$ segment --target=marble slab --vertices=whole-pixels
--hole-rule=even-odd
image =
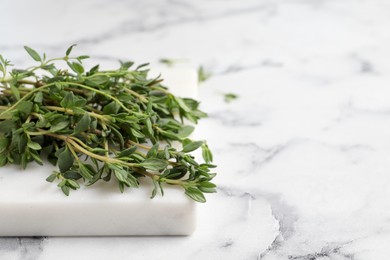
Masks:
[[[196,204],[186,196],[180,188],[167,187],[164,198],[159,195],[150,200],[152,184],[146,180],[141,180],[140,189],[125,189],[124,194],[120,193],[116,182],[99,182],[95,185],[88,187],[83,186],[80,190],[71,192],[69,197],[65,196],[55,184],[44,181],[56,168],[47,162],[44,166],[30,164],[25,171],[11,164],[0,168],[0,236],[114,236],[137,235],[189,235],[194,231],[196,218],[195,214]],[[161,69],[164,84],[169,85],[172,92],[191,97],[196,97],[197,89],[197,75],[194,70],[186,69]]]

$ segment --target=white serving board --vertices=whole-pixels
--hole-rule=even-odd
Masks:
[[[116,183],[107,183],[103,181],[92,186],[71,192],[70,196],[66,197],[56,185],[45,181],[55,167],[48,164],[41,166],[31,163],[25,171],[14,165],[0,167],[0,236],[117,236],[140,235],[189,235],[195,230],[195,202],[187,198],[182,189],[166,186],[164,198],[159,193],[154,199],[150,199],[152,185],[146,179],[138,189],[125,189],[124,194],[120,193]],[[162,69],[157,72],[161,72],[164,82],[175,95],[196,98],[197,94],[197,75],[195,71],[187,69]]]

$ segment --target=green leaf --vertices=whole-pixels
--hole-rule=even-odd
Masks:
[[[187,144],[183,147],[182,152],[186,153],[191,152],[199,148],[204,142],[202,141],[195,141],[191,142]]]
[[[132,133],[134,137],[139,138],[144,138],[145,136],[144,134],[137,130],[133,128],[131,128],[131,133]]]
[[[68,148],[67,147],[58,155],[58,159],[57,163],[61,173],[63,173],[67,171],[72,167],[74,162],[74,158],[72,154]]]
[[[178,131],[177,136],[182,139],[188,137],[190,135],[191,135],[195,128],[194,126],[186,125],[188,126],[184,126]]]
[[[77,59],[78,60],[81,62],[81,60],[82,60],[90,58],[90,56],[86,55],[80,55],[82,56],[78,56]]]
[[[202,147],[202,156],[206,163],[209,163],[213,161],[213,157],[212,153],[207,145],[208,144],[203,144]]]
[[[104,75],[94,75],[90,77],[85,81],[89,84],[95,86],[99,86],[104,84],[108,82],[109,81],[109,77],[108,77]]]
[[[117,158],[124,157],[126,157],[132,154],[137,150],[137,146],[131,146],[133,147],[124,150],[120,152],[117,156]]]
[[[105,105],[103,109],[103,113],[108,115],[113,114],[117,114],[120,108],[120,105],[116,103],[118,102],[113,101],[109,103],[110,104]]]
[[[121,64],[120,70],[127,70],[135,63],[131,61],[121,62],[123,61],[120,62]]]
[[[165,160],[154,158],[149,158],[151,159],[147,159],[140,163],[139,165],[145,168],[146,169],[154,171],[157,171],[165,169],[168,165],[168,162]]]
[[[18,88],[17,88],[13,85],[12,84],[10,88],[12,93],[17,100],[21,99],[20,98],[20,93]]]
[[[31,48],[27,46],[24,46],[24,48],[27,52],[34,60],[39,62],[42,61],[41,58],[37,52]]]
[[[75,100],[74,95],[72,91],[69,92],[68,91],[64,98],[60,103],[60,105],[64,108],[73,108],[74,106],[74,104]]]
[[[36,150],[30,150],[30,154],[33,159],[40,165],[43,165],[43,162],[38,153]]]
[[[43,99],[43,94],[42,92],[38,92],[35,94],[34,101],[34,102],[38,103],[42,103]]]
[[[67,121],[63,121],[61,122],[60,122],[57,124],[51,126],[50,131],[54,133],[62,130],[66,128],[69,124],[69,122]]]
[[[0,124],[0,133],[7,133],[12,131],[14,127],[16,127],[15,123],[12,120],[8,119],[7,120],[1,121]]]
[[[186,112],[191,112],[191,110],[187,105],[182,98],[176,97],[174,98],[176,102],[181,109]]]
[[[114,173],[114,174],[119,181],[122,182],[126,182],[128,173],[127,171],[123,169],[124,168],[120,166],[115,164],[109,164],[108,167],[115,172]]]
[[[22,101],[17,105],[17,109],[21,112],[27,115],[31,113],[33,105],[34,104],[30,101]]]
[[[78,74],[82,74],[84,72],[84,68],[80,63],[74,62],[72,63],[68,62],[69,67],[75,72]]]
[[[146,133],[148,137],[153,137],[154,135],[153,127],[152,126],[152,122],[150,118],[147,118],[145,122],[146,129]]]
[[[80,188],[79,182],[78,184],[75,180],[69,179],[67,179],[67,184],[71,187],[69,188],[76,189]]]
[[[69,196],[70,190],[69,186],[68,186],[65,185],[61,187],[61,189],[66,196]]]
[[[164,155],[166,160],[169,160],[170,159],[170,155],[169,148],[168,146],[165,146],[164,151]]]
[[[156,196],[157,192],[157,190],[158,186],[156,185],[158,185],[156,180],[154,179],[152,179],[154,187],[152,191],[152,193],[150,198],[152,199]]]
[[[212,75],[212,73],[205,71],[206,70],[202,67],[204,66],[200,66],[198,70],[198,82],[200,83],[205,81],[209,79]]]
[[[213,183],[207,181],[205,182],[201,182],[198,187],[199,190],[205,193],[215,193],[216,191],[216,185]]]
[[[49,182],[53,182],[57,177],[58,173],[56,172],[53,173],[45,179],[47,180],[45,181]]]
[[[202,203],[206,202],[206,200],[204,194],[198,189],[193,187],[188,187],[187,189],[186,187],[185,194],[188,196],[192,199],[198,202]]]
[[[0,156],[0,167],[1,167],[7,164],[8,160],[9,159],[5,156]]]
[[[41,150],[42,148],[40,144],[32,141],[29,141],[27,144],[28,147],[34,150]]]
[[[74,134],[78,134],[85,131],[89,130],[91,121],[91,117],[90,117],[89,113],[84,113],[84,114],[76,125],[76,126],[74,130]]]
[[[115,128],[116,127],[111,127],[110,129],[115,136],[117,137],[119,142],[120,148],[121,150],[124,147],[125,143],[122,133]]]
[[[90,170],[86,165],[79,161],[78,164],[79,168],[79,172],[82,177],[88,180],[92,180],[93,179],[93,175],[92,175]]]
[[[76,44],[71,45],[69,48],[68,48],[66,52],[66,56],[69,56],[73,48],[74,47],[78,45]]]
[[[0,136],[0,154],[4,152],[7,148],[10,142],[11,141],[7,138],[3,136]],[[1,158],[4,155],[0,155]]]
[[[153,145],[151,149],[148,152],[146,156],[146,158],[149,158],[156,157],[158,150],[159,146],[158,142],[157,144]]]
[[[226,103],[230,103],[232,101],[237,99],[238,97],[238,95],[233,93],[225,93],[224,96],[224,100]]]

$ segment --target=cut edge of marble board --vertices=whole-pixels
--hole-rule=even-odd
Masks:
[[[47,164],[41,166],[34,164],[29,164],[26,170],[21,170],[18,166],[8,165],[0,168],[0,236],[146,236],[169,235],[190,235],[194,232],[196,225],[196,203],[188,198],[180,188],[167,186],[163,197],[159,193],[155,198],[151,199],[152,184],[142,178],[140,188],[126,189],[124,193],[120,193],[116,183],[112,182],[97,183],[92,186],[71,192],[70,196],[66,197],[56,185],[45,181],[46,177],[57,167]],[[169,87],[170,91],[179,96],[197,98],[197,74],[195,70],[189,69],[159,69],[151,72],[151,76],[161,74],[165,85]]]

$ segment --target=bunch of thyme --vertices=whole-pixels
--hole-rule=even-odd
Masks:
[[[89,56],[70,56],[73,46],[68,49],[64,57],[51,59],[47,59],[45,54],[41,55],[25,45],[26,52],[39,64],[26,69],[14,69],[8,72],[11,63],[0,55],[0,92],[0,167],[9,164],[16,164],[26,168],[30,162],[44,164],[43,156],[59,168],[46,179],[50,182],[57,181],[64,194],[69,195],[70,190],[78,190],[82,183],[88,186],[100,181],[116,181],[122,193],[126,187],[139,187],[139,178],[145,177],[150,178],[154,185],[151,198],[155,196],[159,189],[162,195],[164,184],[181,186],[189,197],[198,202],[206,202],[204,193],[215,192],[215,185],[211,181],[215,175],[210,169],[216,167],[211,164],[212,154],[205,141],[195,141],[188,138],[194,129],[192,125],[183,124],[185,120],[195,123],[207,115],[198,109],[199,103],[193,99],[177,97],[161,84],[162,78],[148,78],[147,64],[143,64],[132,70],[133,62],[121,62],[118,70],[100,70],[98,64],[87,71],[81,62]],[[197,162],[191,152],[199,148],[202,149],[204,163]],[[69,69],[60,69],[55,66],[58,61],[66,62]],[[175,149],[171,143],[179,143],[180,149]]]

